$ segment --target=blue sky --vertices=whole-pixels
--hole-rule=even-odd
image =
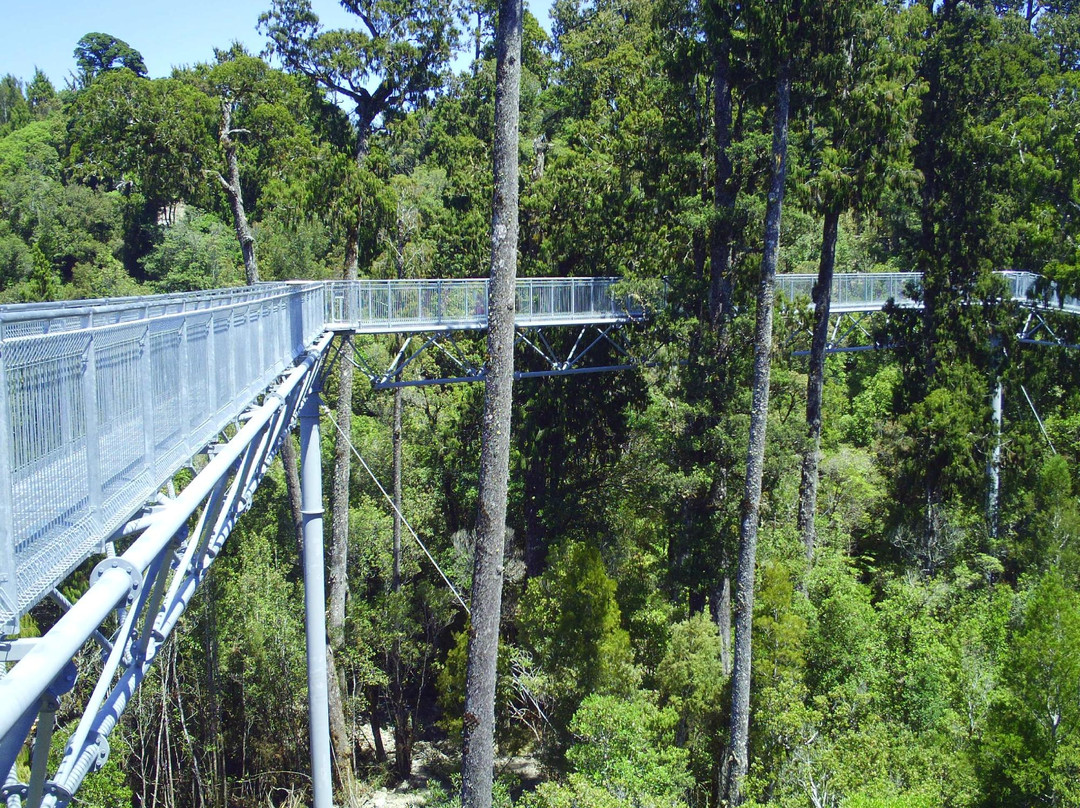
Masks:
[[[211,60],[214,47],[227,47],[234,39],[243,42],[253,54],[261,51],[266,41],[255,31],[258,16],[269,8],[270,0],[110,0],[0,0],[0,75],[12,74],[26,82],[32,77],[35,66],[43,70],[59,90],[75,69],[73,51],[78,40],[86,33],[97,31],[110,34],[128,43],[142,54],[151,77],[167,76],[173,67]],[[312,0],[312,6],[326,28],[352,26],[353,17],[332,0]],[[532,11],[547,28],[550,0],[526,0]]]

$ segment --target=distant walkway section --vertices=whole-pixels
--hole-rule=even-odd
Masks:
[[[835,314],[880,311],[891,300],[900,308],[922,308],[922,303],[912,297],[921,280],[921,273],[899,272],[895,273],[839,273],[833,276],[831,310]],[[999,273],[1007,281],[1010,300],[1024,306],[1060,310],[1073,314],[1080,314],[1080,299],[1059,296],[1054,286],[1037,274],[1018,271],[1004,271]],[[809,299],[817,279],[817,274],[783,274],[776,277],[776,289],[787,300],[793,302],[801,298]]]

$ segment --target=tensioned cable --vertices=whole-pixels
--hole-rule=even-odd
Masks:
[[[333,424],[337,430],[345,439],[353,453],[363,466],[393,509],[436,569],[466,612],[471,616],[471,611],[456,588],[405,517],[398,508],[393,499],[387,492],[353,444],[350,437],[340,426],[328,408],[324,404],[321,408]]]
[[[416,532],[409,523],[353,444],[349,435],[344,432],[328,408],[322,404],[322,409],[338,431],[345,439],[353,453],[363,466],[377,486],[441,576],[470,618],[471,612],[460,594]],[[515,675],[515,680],[544,722],[550,726],[550,721],[537,698],[524,683],[520,675]]]
[[[1022,391],[1036,419],[1045,440],[1046,440],[1054,455],[1057,455],[1056,449],[1053,444],[1045,428],[1042,420],[1033,403],[1031,398],[1023,385],[1020,385]]]

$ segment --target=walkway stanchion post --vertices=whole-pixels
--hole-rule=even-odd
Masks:
[[[330,747],[325,585],[324,577],[323,501],[319,415],[320,396],[318,389],[312,389],[302,407],[299,418],[300,428],[302,476],[301,483],[301,505],[303,524],[303,556],[305,591],[305,617],[309,703],[310,738],[314,808],[333,808]]]

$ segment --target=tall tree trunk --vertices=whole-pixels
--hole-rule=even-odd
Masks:
[[[366,689],[369,703],[370,729],[371,729],[376,761],[381,764],[386,761],[386,752],[383,744],[381,719],[379,711],[379,686],[372,685]]]
[[[282,440],[281,455],[285,476],[286,490],[289,500],[291,521],[296,537],[298,557],[302,556],[303,548],[303,525],[301,491],[297,450],[292,435],[287,433]]]
[[[327,666],[330,738],[334,759],[337,769],[338,786],[343,796],[343,803],[347,806],[355,805],[355,791],[353,757],[353,749],[349,730],[345,715],[341,677],[337,669],[335,655],[328,644]]]
[[[731,588],[729,575],[724,574],[719,584],[713,588],[710,603],[712,617],[718,628],[721,642],[720,654],[722,671],[725,676],[729,676],[732,670],[731,657]]]
[[[393,562],[391,588],[393,593],[392,606],[394,610],[394,636],[391,646],[389,675],[393,712],[395,751],[395,769],[399,780],[407,780],[411,774],[412,754],[412,742],[410,718],[404,692],[404,679],[400,648],[402,628],[400,615],[403,604],[401,599],[402,521],[400,514],[402,507],[402,430],[403,390],[399,387],[394,389],[392,439],[393,467],[393,498],[396,506],[393,521]]]
[[[729,736],[729,752],[725,762],[725,799],[729,805],[741,805],[743,784],[748,768],[748,742],[754,585],[759,516],[769,397],[775,277],[778,259],[781,214],[787,165],[787,147],[792,65],[789,57],[780,66],[777,85],[777,103],[773,134],[771,180],[767,204],[764,246],[757,301],[749,444],[741,523],[736,584],[736,605],[735,646]]]
[[[401,635],[403,630],[401,620],[402,600],[400,596],[401,586],[403,490],[402,486],[403,464],[403,442],[402,427],[403,405],[403,388],[395,387],[393,395],[392,430],[392,479],[394,501],[393,528],[392,607],[394,616],[393,635],[390,652],[389,679],[393,714],[395,753],[395,771],[399,780],[405,781],[410,777],[412,765],[412,739],[409,709],[405,699],[403,669],[401,657]],[[397,224],[395,258],[397,279],[403,279],[405,272],[403,257],[406,241],[406,235],[400,217]],[[399,373],[395,380],[401,382],[401,377]]]
[[[831,208],[825,213],[818,279],[813,290],[815,315],[808,374],[806,414],[807,438],[802,466],[798,520],[798,527],[802,534],[807,562],[812,562],[816,539],[815,516],[816,512],[822,420],[822,398],[825,358],[831,300],[831,290],[835,264],[835,253],[840,212],[838,208]]]
[[[345,636],[345,611],[348,589],[349,496],[351,468],[351,448],[352,402],[354,386],[354,366],[351,360],[353,336],[346,332],[341,335],[337,413],[338,430],[335,439],[335,452],[331,498],[331,544],[329,553],[327,633],[331,739],[338,772],[339,784],[350,804],[354,798],[353,747],[344,713],[345,683],[336,665],[336,654],[343,649]],[[343,280],[356,280],[358,276],[359,241],[359,224],[354,224],[346,230]],[[358,133],[357,164],[362,165],[367,153],[367,137],[362,126]]]
[[[1004,384],[1000,369],[997,368],[995,384],[991,399],[992,406],[993,442],[988,464],[989,489],[988,496],[987,519],[990,537],[994,539],[998,539],[1000,523],[1000,501],[1001,483],[1000,474],[1001,468]]]
[[[238,164],[237,145],[231,136],[237,132],[231,127],[232,105],[231,99],[221,99],[221,119],[218,138],[226,160],[227,179],[218,173],[217,177],[227,196],[233,217],[235,230],[242,252],[245,268],[246,284],[253,285],[260,280],[255,253],[255,239],[247,219],[242,194]]]
[[[232,138],[231,117],[232,113],[231,102],[223,99],[221,104],[222,114],[219,133],[219,141],[225,154],[228,178],[218,175],[218,179],[225,191],[230,203],[236,234],[242,250],[245,268],[245,278],[248,285],[253,285],[261,281],[255,253],[255,238],[247,220],[240,180],[236,143]],[[296,450],[291,435],[286,435],[282,443],[281,454],[290,506],[291,517],[297,540],[298,552],[302,552],[303,536],[299,468]]]
[[[462,773],[462,808],[490,808],[492,799],[494,742],[494,704],[502,588],[508,482],[513,372],[515,295],[518,231],[518,146],[523,0],[500,0],[496,43],[497,47],[491,276],[489,289],[488,364],[486,368],[477,524],[465,698]]]

